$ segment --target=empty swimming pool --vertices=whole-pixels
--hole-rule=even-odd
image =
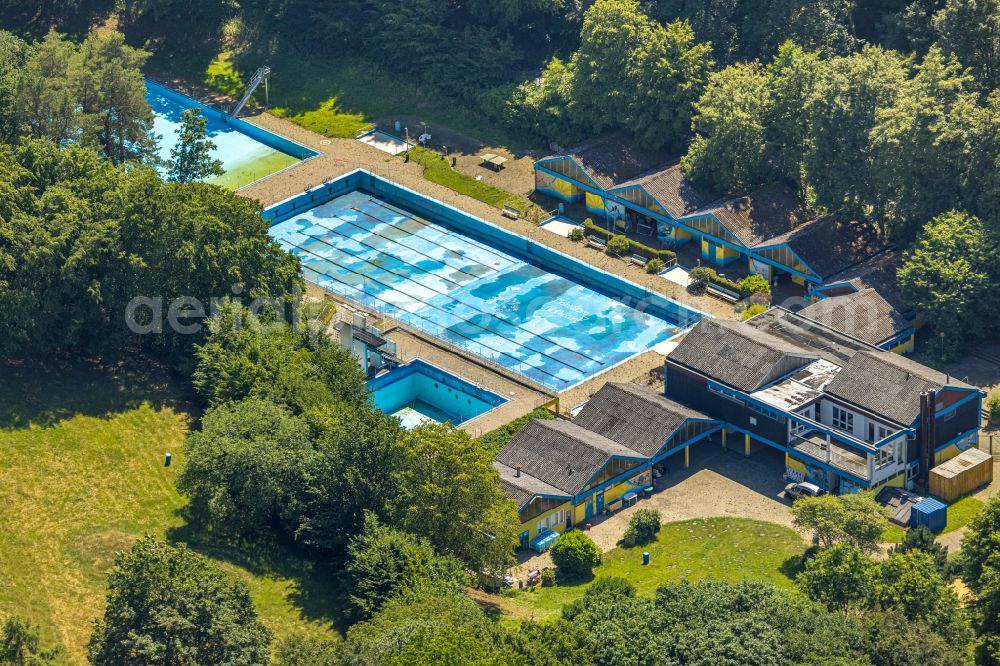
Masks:
[[[239,119],[229,118],[220,111],[154,82],[146,80],[146,100],[152,107],[154,114],[153,132],[159,136],[158,155],[164,165],[171,159],[171,152],[180,140],[183,111],[192,108],[201,108],[201,115],[207,120],[206,133],[215,146],[211,156],[221,161],[224,174],[207,179],[212,183],[232,189],[236,189],[317,154],[312,150]]]
[[[269,208],[264,216],[274,222],[270,233],[287,249],[300,258],[305,278],[323,287],[561,392],[681,332],[701,318],[698,312],[534,242],[360,170],[326,185]]]
[[[404,428],[411,429],[425,423],[439,423],[450,422],[455,426],[477,417],[508,401],[502,396],[477,386],[420,359],[415,359],[405,365],[394,369],[369,381],[369,386],[375,406],[385,413],[399,418]]]

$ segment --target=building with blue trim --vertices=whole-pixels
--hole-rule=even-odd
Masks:
[[[739,262],[750,272],[761,274],[770,280],[788,279],[802,286],[822,284],[830,276],[861,263],[887,247],[871,224],[841,221],[828,216],[813,219],[803,201],[781,183],[772,184],[743,197],[721,197],[695,187],[683,177],[678,160],[650,166],[660,156],[628,147],[620,136],[598,138],[564,154],[543,158],[535,163],[535,190],[567,203],[581,202],[592,219],[627,233],[634,229],[654,229],[658,240],[671,247],[697,242],[703,262],[723,266]]]
[[[978,442],[983,391],[911,360],[844,333],[821,322],[780,308],[774,308],[743,323],[705,318],[691,330],[665,360],[665,395],[723,422],[730,444],[736,435],[748,454],[752,445],[766,445],[785,452],[786,477],[813,482],[827,490],[841,494],[881,486],[912,487],[920,475]]]
[[[893,306],[873,288],[865,287],[860,290],[841,295],[827,297],[818,300],[799,311],[800,316],[817,321],[838,331],[885,350],[906,354],[913,351],[914,346],[915,328],[912,322]]]
[[[687,462],[689,447],[719,432],[723,424],[695,410],[672,401],[650,388],[632,384],[608,383],[597,392],[571,422],[560,420],[533,420],[497,454],[494,463],[506,494],[517,503],[523,529],[520,538],[521,547],[526,548],[549,531],[559,533],[621,506],[629,493],[652,487],[652,468],[669,456],[683,451]]]

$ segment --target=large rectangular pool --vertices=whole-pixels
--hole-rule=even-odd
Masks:
[[[207,120],[206,128],[208,136],[215,145],[212,157],[221,161],[224,171],[222,175],[210,178],[208,182],[232,189],[237,189],[317,154],[312,150],[285,138],[266,131],[238,118],[230,118],[217,109],[147,79],[146,84],[146,100],[152,107],[154,114],[153,132],[159,136],[158,155],[164,166],[171,158],[171,152],[178,143],[182,125],[182,115],[185,110],[200,107],[202,116]]]
[[[306,280],[500,365],[558,392],[565,390],[667,340],[696,323],[701,313],[537,243],[359,169],[337,180],[269,208],[263,215],[272,222],[271,235],[300,259]]]

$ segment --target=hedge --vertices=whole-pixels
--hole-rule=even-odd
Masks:
[[[742,288],[741,283],[719,276],[716,271],[708,267],[702,266],[704,268],[708,271],[710,283],[732,291],[742,295]]]
[[[631,254],[635,254],[643,257],[649,260],[656,258],[660,259],[666,263],[672,263],[676,258],[676,253],[670,250],[660,250],[647,246],[629,238],[629,249]],[[607,241],[613,236],[617,235],[621,235],[603,228],[595,223],[589,218],[583,220],[587,235],[595,235],[602,238]]]

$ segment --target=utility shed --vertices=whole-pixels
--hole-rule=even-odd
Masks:
[[[941,502],[933,498],[928,498],[921,501],[912,507],[911,516],[911,526],[915,527],[919,525],[923,525],[933,532],[937,533],[944,529],[947,523],[947,506]]]
[[[952,502],[973,490],[992,481],[993,477],[993,457],[988,453],[974,448],[970,448],[931,470],[929,476],[929,488],[931,494],[947,502]]]

